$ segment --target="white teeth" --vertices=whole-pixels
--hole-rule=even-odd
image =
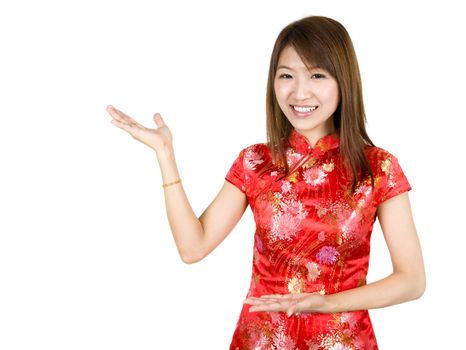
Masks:
[[[299,112],[309,112],[314,110],[318,108],[316,107],[318,106],[306,107],[293,106],[294,109]]]

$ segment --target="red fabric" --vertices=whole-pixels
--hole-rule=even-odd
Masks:
[[[366,146],[365,151],[374,174],[375,186],[372,192],[369,176],[357,189],[354,195],[349,194],[352,182],[351,174],[343,173],[339,156],[339,136],[335,133],[329,134],[318,140],[313,149],[305,136],[294,130],[288,139],[286,154],[290,169],[297,168],[286,178],[280,178],[283,173],[283,168],[271,165],[271,155],[265,143],[254,144],[242,149],[224,179],[235,185],[246,195],[256,223],[251,282],[247,297],[274,294],[318,292],[322,294],[332,294],[366,284],[370,249],[370,239],[378,205],[398,194],[412,189],[395,156],[382,148]],[[330,314],[320,313],[303,313],[287,317],[286,312],[249,312],[250,304],[243,304],[230,345],[231,350],[259,349],[276,350],[319,350],[378,349],[368,310],[363,310]]]

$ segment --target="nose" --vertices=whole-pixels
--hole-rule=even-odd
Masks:
[[[295,80],[294,91],[294,98],[298,101],[303,101],[308,99],[312,97],[313,95],[312,87],[310,82],[303,78],[301,78]]]

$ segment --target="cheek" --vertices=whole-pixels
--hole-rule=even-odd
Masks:
[[[328,86],[320,92],[323,94],[320,96],[325,96],[325,100],[329,103],[333,103],[333,104],[337,105],[339,100],[339,94],[338,87],[336,86]]]
[[[336,105],[338,105],[340,98],[339,87],[337,82],[335,81],[332,87],[332,95]]]
[[[287,87],[282,84],[275,82],[274,87],[275,94],[279,102],[284,100],[286,98],[287,94]]]

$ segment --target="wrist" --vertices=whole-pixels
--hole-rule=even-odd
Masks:
[[[174,150],[172,146],[166,146],[162,148],[157,150],[156,151],[156,155],[158,159],[163,159],[174,158]]]
[[[335,295],[330,294],[328,295],[323,295],[322,298],[322,302],[321,307],[316,311],[323,313],[334,313],[338,311],[338,306]]]

